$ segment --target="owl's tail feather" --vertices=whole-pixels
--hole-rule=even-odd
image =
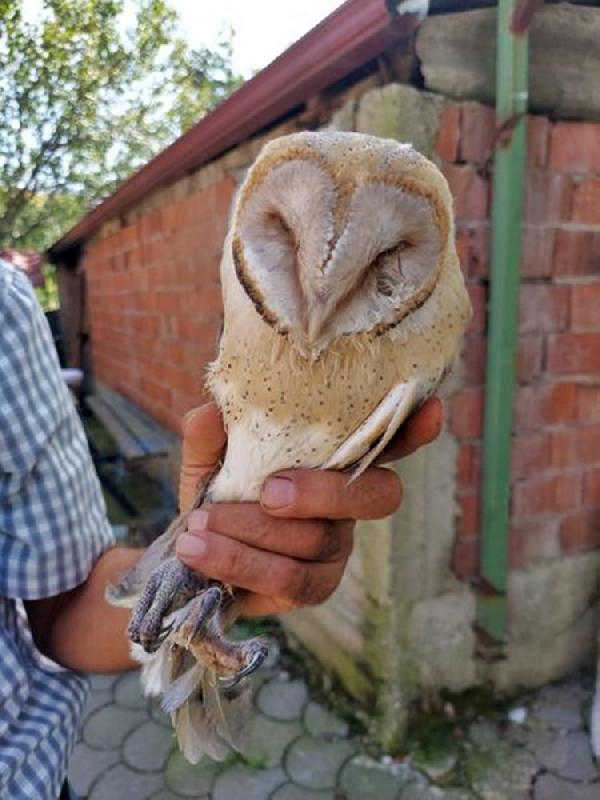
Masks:
[[[179,708],[172,712],[172,720],[175,727],[178,744],[186,759],[196,765],[204,755],[221,762],[233,751],[244,751],[250,724],[252,717],[250,684],[246,682],[239,684],[234,691],[225,692],[219,687],[217,675],[213,670],[204,669],[199,686]]]

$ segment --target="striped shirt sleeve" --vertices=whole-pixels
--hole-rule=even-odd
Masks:
[[[59,594],[85,581],[95,560],[113,542],[102,495],[76,408],[63,380],[48,324],[26,277],[5,263],[0,261],[0,594],[6,597],[33,599]]]

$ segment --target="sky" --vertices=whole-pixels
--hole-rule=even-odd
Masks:
[[[193,45],[214,45],[218,40],[218,35],[223,26],[231,23],[235,32],[233,59],[233,69],[247,78],[268,64],[300,37],[342,4],[342,0],[170,0],[180,15],[185,33]]]
[[[231,25],[235,31],[233,61],[234,71],[246,78],[269,63],[339,6],[343,4],[343,0],[170,0],[171,4],[179,13],[183,32],[192,45],[214,46],[219,40],[219,33],[226,26]],[[32,20],[36,17],[41,5],[41,0],[23,0],[24,15]]]

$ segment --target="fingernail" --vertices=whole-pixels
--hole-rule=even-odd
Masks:
[[[209,516],[208,512],[202,509],[196,509],[190,513],[187,523],[188,532],[206,530]]]
[[[290,505],[294,502],[295,496],[295,487],[293,483],[290,479],[281,477],[276,477],[268,480],[263,487],[261,495],[261,501],[263,506],[268,509],[279,509]]]
[[[198,558],[205,554],[206,544],[204,537],[198,535],[182,534],[177,538],[176,545],[176,549],[177,555],[181,558]]]

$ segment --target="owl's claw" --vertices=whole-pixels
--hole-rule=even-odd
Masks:
[[[246,677],[252,674],[262,665],[268,654],[268,648],[262,640],[258,639],[243,643],[245,646],[252,644],[252,649],[253,655],[251,655],[249,663],[233,676],[225,678],[220,678],[218,682],[221,689],[228,690],[235,687]]]

